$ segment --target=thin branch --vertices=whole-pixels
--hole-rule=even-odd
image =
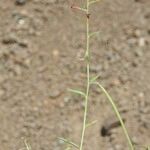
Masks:
[[[92,122],[87,124],[86,127],[87,128],[97,123],[97,120],[96,120],[92,121]]]
[[[132,142],[130,138],[127,130],[125,126],[121,116],[115,103],[114,102],[114,101],[105,89],[100,83],[96,82],[92,83],[97,85],[98,85],[98,86],[103,92],[106,96],[111,104],[114,111],[118,119],[119,120],[123,130],[128,142],[130,149],[130,150],[134,150],[134,147]]]
[[[86,97],[86,94],[83,92],[79,90],[72,89],[68,89],[68,91],[69,91],[76,94],[80,95],[84,97]]]
[[[89,12],[89,0],[86,0],[86,15],[87,13],[86,20],[86,49],[85,56],[86,66],[87,74],[86,89],[86,93],[85,102],[84,113],[83,120],[82,131],[80,145],[79,150],[83,150],[83,146],[85,134],[87,120],[88,104],[89,95],[90,85],[90,52],[89,48],[90,44],[88,43],[90,43],[89,39],[90,41],[89,34],[90,27],[89,20],[90,19]]]
[[[90,79],[90,83],[96,82],[96,80],[100,77],[101,77],[99,74],[95,76]]]
[[[89,37],[91,37],[100,33],[100,31],[96,31],[98,32],[93,32],[89,34]]]
[[[78,149],[79,149],[79,146],[73,142],[69,140],[59,137],[58,139],[64,142],[65,143],[69,144],[74,147]]]

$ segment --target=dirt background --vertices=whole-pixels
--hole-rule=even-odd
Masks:
[[[56,0],[0,0],[0,121],[0,150],[19,150],[24,148],[23,138],[27,139],[33,150],[60,150],[64,149],[63,143],[56,138],[61,137],[69,138],[79,144],[83,112],[83,102],[81,98],[72,94],[67,92],[67,88],[75,88],[84,89],[86,79],[85,64],[79,59],[84,55],[85,41],[85,15],[81,12],[69,9],[71,4],[83,4],[83,2],[76,1]],[[149,98],[150,90],[150,9],[150,0],[103,0],[91,8],[91,31],[100,31],[91,41],[92,61],[91,70],[91,75],[101,74],[100,82],[111,94],[120,110],[122,115],[126,121],[125,124],[134,143],[141,145],[150,145],[150,102]],[[90,96],[88,121],[98,120],[96,124],[87,129],[84,148],[86,150],[128,150],[127,142],[120,127],[110,129],[110,135],[101,136],[101,128],[107,126],[113,117],[113,112],[110,105],[105,97],[96,87],[92,86]],[[136,150],[140,150],[144,148],[136,146]]]

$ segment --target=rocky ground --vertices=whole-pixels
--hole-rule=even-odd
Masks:
[[[25,147],[22,139],[27,139],[33,150],[61,150],[65,147],[62,142],[58,140],[58,137],[65,137],[79,143],[83,113],[83,102],[81,98],[72,94],[67,92],[67,88],[75,88],[84,89],[86,78],[85,65],[79,58],[83,56],[85,45],[85,15],[75,10],[70,9],[71,4],[83,4],[83,2],[62,0],[1,0],[0,3],[0,96],[0,116],[1,120],[0,127],[0,141],[1,149],[6,150],[19,150]],[[137,145],[150,145],[150,102],[149,98],[150,90],[150,28],[150,0],[104,0],[92,7],[91,12],[91,31],[100,31],[91,41],[92,60],[91,71],[92,75],[100,74],[102,78],[98,79],[113,97],[125,121],[126,126],[133,141],[136,145],[136,150],[142,150],[143,148]],[[111,107],[106,98],[94,85],[91,89],[90,98],[88,120],[90,121],[97,120],[97,123],[87,130],[84,148],[87,150],[128,150],[127,143],[120,126],[110,127],[117,121],[113,114]],[[101,129],[109,126],[109,134],[101,133]]]

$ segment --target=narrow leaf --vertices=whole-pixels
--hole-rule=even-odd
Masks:
[[[98,86],[102,91],[105,95],[112,106],[113,109],[121,125],[123,130],[128,142],[129,146],[131,150],[134,150],[134,147],[132,142],[130,138],[127,130],[124,123],[122,118],[114,101],[107,91],[106,90],[100,83],[96,82],[92,84],[94,84],[98,85]]]
[[[93,32],[89,34],[89,38],[90,37],[94,36],[100,33],[100,31],[96,31],[98,32]]]
[[[89,2],[89,5],[96,3],[96,2],[100,2],[100,0],[93,0]]]
[[[92,122],[87,124],[86,127],[87,128],[97,123],[97,120],[96,120],[92,121]]]
[[[101,75],[96,75],[98,76],[95,76],[90,79],[90,83],[92,83],[96,81],[100,76]]]
[[[80,95],[84,97],[86,96],[85,93],[84,93],[81,91],[73,89],[68,89],[68,91],[69,91],[76,94]]]
[[[73,146],[78,149],[80,147],[78,145],[66,139],[59,137],[58,139],[62,141],[67,144],[71,144],[69,145]]]

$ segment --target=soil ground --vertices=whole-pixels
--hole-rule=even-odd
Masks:
[[[80,140],[80,136],[83,114],[83,102],[81,98],[71,93],[66,92],[68,88],[78,88],[84,91],[86,79],[85,64],[79,59],[84,55],[85,41],[85,15],[75,10],[70,9],[70,4],[81,4],[77,1],[71,2],[64,0],[21,0],[17,4],[15,0],[0,0],[0,99],[0,144],[1,150],[19,150],[24,148],[23,139],[27,139],[33,150],[60,150],[64,149],[63,143],[58,140],[58,137],[64,137],[72,140],[78,144]],[[90,42],[92,59],[91,63],[91,75],[101,74],[99,81],[108,91],[114,99],[125,121],[126,126],[133,141],[136,145],[137,150],[143,149],[140,145],[150,145],[150,102],[149,98],[150,92],[150,8],[150,0],[103,0],[91,8],[91,31],[100,31]],[[90,96],[88,121],[98,120],[96,124],[87,129],[84,150],[128,150],[127,143],[120,126],[109,129],[110,134],[105,136],[101,136],[101,129],[115,122],[112,109],[105,96],[96,87],[92,86]]]

